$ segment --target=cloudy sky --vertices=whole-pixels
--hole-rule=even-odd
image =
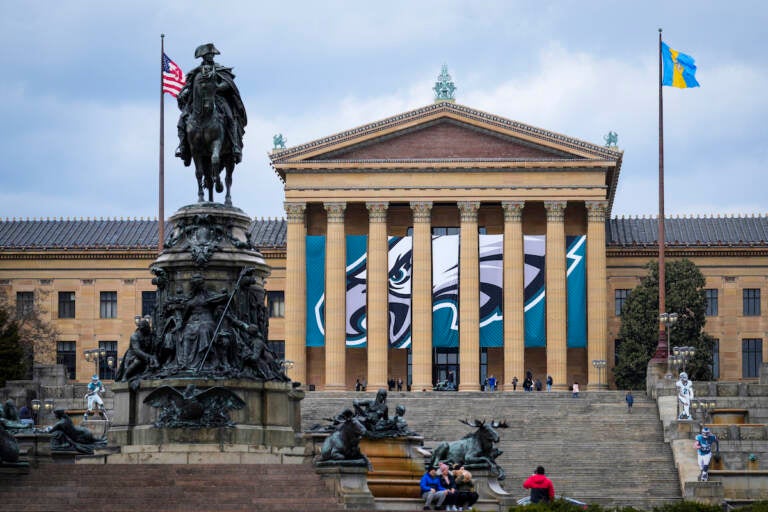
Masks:
[[[80,1],[26,3],[0,0],[0,69],[5,70],[0,82],[0,217],[157,217],[160,34],[165,32],[165,52],[186,71],[198,64],[193,51],[200,43],[213,42],[221,52],[216,61],[234,68],[248,115],[243,163],[235,170],[233,198],[252,217],[284,217],[282,185],[268,164],[273,134],[283,133],[291,146],[432,103],[434,82],[444,62],[456,83],[458,103],[602,145],[607,132],[616,131],[625,154],[613,215],[651,215],[657,213],[658,171],[658,28],[662,27],[667,44],[696,58],[700,89],[664,89],[666,214],[766,214],[768,182],[768,44],[764,36],[768,20],[768,4],[761,0],[676,2],[451,0],[195,2],[169,0],[120,2]],[[178,111],[175,100],[166,94],[165,214],[197,200],[193,171],[174,157]]]

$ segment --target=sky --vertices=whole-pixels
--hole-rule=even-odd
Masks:
[[[608,131],[616,132],[624,157],[612,216],[654,216],[658,211],[658,28],[669,46],[695,58],[699,89],[664,88],[665,211],[668,216],[767,214],[768,166],[768,41],[764,36],[768,20],[768,4],[761,0],[665,2],[468,0],[231,1],[26,2],[0,0],[0,68],[6,73],[0,80],[0,218],[157,218],[160,106],[160,33],[165,33],[165,51],[185,72],[199,64],[193,53],[198,44],[213,42],[221,53],[216,62],[232,67],[248,115],[242,163],[234,170],[233,202],[253,218],[285,217],[282,184],[268,163],[274,134],[283,133],[289,147],[433,103],[433,85],[444,63],[457,86],[456,100],[459,104],[601,145]],[[194,172],[174,156],[178,110],[174,97],[165,95],[165,216],[198,198]]]

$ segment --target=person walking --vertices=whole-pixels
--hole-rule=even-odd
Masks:
[[[579,391],[580,391],[578,382],[574,382],[573,386],[572,387],[573,398],[578,398],[579,396]]]
[[[530,489],[530,503],[549,503],[555,500],[555,493],[553,483],[545,474],[545,470],[543,466],[538,466],[533,474],[524,481],[523,486],[524,489]]]
[[[626,404],[627,402],[628,413],[632,413],[633,402],[635,401],[630,389],[626,394],[625,397]]]
[[[553,383],[553,379],[551,375],[548,375],[546,379],[546,382],[547,392],[551,392],[552,387]]]
[[[513,387],[513,391],[516,391],[517,385],[519,381],[519,380],[517,376],[514,376],[511,382]]]

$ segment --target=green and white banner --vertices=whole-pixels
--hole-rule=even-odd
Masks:
[[[390,236],[388,240],[388,306],[389,318],[388,327],[390,348],[408,348],[411,344],[412,298],[412,266],[413,262],[412,247],[412,236],[400,237]]]
[[[432,331],[433,346],[451,348],[459,346],[458,317],[459,263],[459,235],[432,236],[432,304],[433,310],[432,319],[433,333]]]

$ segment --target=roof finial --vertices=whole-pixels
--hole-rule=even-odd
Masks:
[[[441,72],[433,89],[435,93],[435,102],[443,102],[441,101],[455,102],[455,93],[456,87],[448,71],[446,64],[442,64]]]

